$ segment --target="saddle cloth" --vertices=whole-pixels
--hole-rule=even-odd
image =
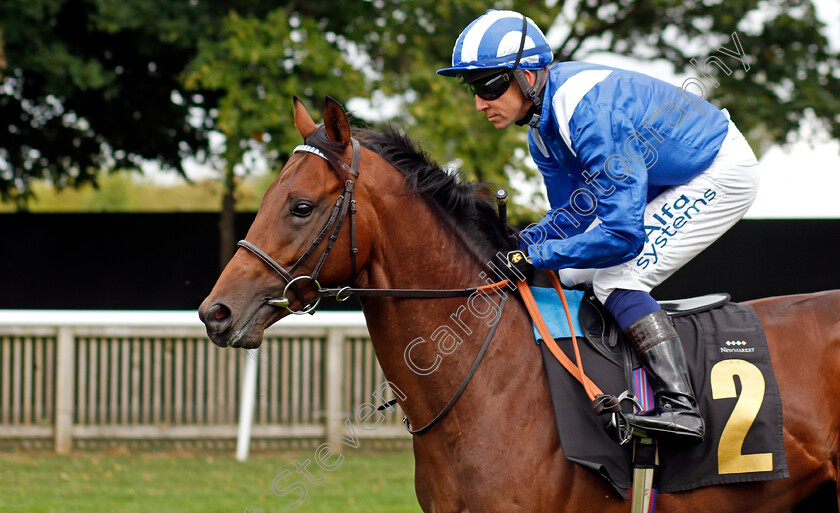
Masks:
[[[679,492],[706,486],[787,478],[788,472],[783,444],[781,399],[773,371],[763,327],[753,309],[743,304],[728,303],[710,310],[672,318],[685,350],[693,388],[706,423],[706,435],[702,445],[690,446],[659,444],[660,463],[655,484],[659,493]],[[610,415],[596,416],[580,383],[560,365],[544,344],[540,344],[564,457],[597,473],[626,499],[632,484],[632,443],[621,446],[607,429]],[[618,396],[627,389],[628,379],[619,359],[611,355],[608,340],[617,345],[626,343],[617,326],[590,292],[566,291],[569,308],[587,318],[574,324],[585,372],[606,394]],[[550,328],[565,325],[565,330],[551,331],[561,349],[574,361],[574,354],[563,309],[555,291],[531,287],[540,309]],[[592,327],[593,303],[597,303],[604,325]],[[635,369],[635,387],[644,386],[645,371]],[[598,350],[589,335],[599,331],[605,335]],[[631,411],[632,403],[623,401],[624,411]],[[634,391],[644,398],[646,390]]]

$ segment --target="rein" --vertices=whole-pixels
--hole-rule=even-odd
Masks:
[[[474,294],[487,294],[500,289],[508,284],[508,279],[488,285],[456,289],[378,289],[345,287],[331,288],[322,288],[318,282],[317,277],[338,236],[340,230],[348,213],[350,218],[352,273],[350,279],[351,283],[356,276],[356,257],[357,253],[355,224],[356,202],[354,198],[355,182],[348,178],[327,221],[305,252],[288,270],[258,246],[246,240],[241,240],[236,244],[256,256],[284,279],[286,283],[281,298],[266,300],[267,304],[280,308],[285,308],[292,314],[314,314],[315,310],[323,297],[335,297],[337,301],[346,301],[350,296],[371,297],[428,298],[468,297]],[[450,411],[468,385],[487,350],[502,316],[507,296],[502,295],[498,316],[485,339],[468,372],[451,398],[440,412],[424,427],[413,431],[408,420],[404,418],[406,429],[413,435],[422,435],[443,419]],[[323,241],[327,234],[330,233],[328,242],[311,274],[294,276],[295,271],[315,250]],[[310,280],[318,290],[316,298],[307,304],[296,282]],[[351,138],[353,153],[351,165],[347,166],[354,177],[358,178],[361,148],[356,138]],[[292,153],[303,152],[312,153],[330,162],[319,148],[305,144],[296,147]],[[287,295],[290,288],[304,305],[300,310],[292,310]],[[379,410],[393,406],[395,399],[380,406]]]
[[[508,296],[504,295],[500,303],[498,317],[494,322],[471,366],[468,372],[462,381],[459,387],[445,406],[430,422],[423,427],[415,430],[412,428],[406,416],[403,421],[405,426],[410,434],[417,436],[424,434],[446,416],[463,393],[482,359],[493,337],[497,327],[501,319]],[[377,412],[392,407],[397,403],[397,399],[393,399],[377,407]]]

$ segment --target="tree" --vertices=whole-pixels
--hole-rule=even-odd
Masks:
[[[177,77],[195,54],[198,40],[220,29],[222,16],[231,9],[259,14],[266,12],[257,1],[237,0],[206,2],[183,0],[164,2],[145,0],[5,0],[0,3],[0,28],[4,37],[8,68],[0,93],[0,118],[9,123],[9,129],[0,133],[0,199],[26,198],[31,180],[45,179],[61,187],[92,182],[100,169],[136,168],[143,159],[157,160],[166,168],[180,171],[182,158],[194,155],[200,158],[206,150],[208,126],[196,125],[190,116],[192,108],[214,106],[214,96],[186,92]]]
[[[199,52],[182,77],[188,89],[217,90],[222,93],[218,105],[211,115],[212,123],[227,137],[223,154],[225,190],[222,211],[221,262],[227,262],[235,250],[234,221],[235,167],[248,167],[242,158],[249,149],[262,149],[272,167],[278,160],[287,158],[289,150],[301,141],[292,121],[292,96],[313,97],[318,90],[345,97],[364,95],[366,84],[361,75],[349,65],[341,47],[346,41],[332,33],[324,33],[315,20],[296,13],[288,14],[284,8],[268,12],[264,18],[241,16],[234,11],[227,15],[218,38],[204,40],[199,45]]]
[[[0,93],[0,115],[11,127],[0,135],[0,194],[5,199],[27,194],[29,181],[43,177],[61,186],[90,182],[99,168],[135,167],[141,159],[153,159],[174,170],[185,156],[207,156],[207,133],[216,129],[228,137],[223,156],[228,191],[224,210],[232,212],[234,173],[246,148],[264,148],[271,163],[283,160],[297,141],[291,130],[291,94],[298,94],[317,109],[327,93],[345,102],[355,97],[398,98],[401,102],[399,123],[441,162],[459,161],[467,178],[506,184],[515,172],[534,174],[526,165],[524,131],[497,132],[471,106],[471,100],[455,81],[436,76],[434,70],[447,66],[457,33],[489,6],[480,0],[400,0],[288,2],[280,9],[255,0],[169,0],[4,0],[0,5],[0,23],[8,66]],[[491,5],[525,12],[551,34],[557,60],[585,60],[597,50],[668,61],[677,69],[719,84],[709,88],[711,101],[728,108],[743,131],[754,140],[783,141],[810,110],[835,138],[840,138],[840,56],[829,49],[811,0],[572,0],[509,0]],[[743,63],[728,57],[726,69],[706,62],[722,46],[734,50],[732,33],[738,33]],[[748,31],[739,28],[746,18],[754,21]]]
[[[229,204],[233,196],[233,166],[240,165],[243,150],[264,139],[270,164],[282,160],[300,139],[291,122],[291,95],[299,95],[318,112],[326,93],[343,101],[369,96],[372,90],[392,96],[407,91],[414,100],[404,103],[405,119],[391,121],[408,129],[433,155],[463,162],[467,178],[506,184],[506,171],[515,168],[534,173],[520,164],[511,167],[513,150],[522,144],[522,135],[511,131],[500,134],[469,109],[470,98],[454,81],[441,79],[433,71],[447,62],[454,38],[466,23],[486,9],[479,1],[416,1],[409,5],[378,0],[374,2],[326,2],[292,3],[269,14],[267,19],[230,14],[218,41],[206,42],[184,76],[186,86],[219,91],[219,110],[213,121],[228,138],[225,154]],[[548,24],[559,8],[543,8],[537,19]],[[533,1],[522,4],[540,5]]]

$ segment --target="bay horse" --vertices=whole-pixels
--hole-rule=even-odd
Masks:
[[[351,127],[340,103],[327,98],[322,126],[316,125],[299,99],[295,98],[294,124],[308,146],[293,154],[265,195],[247,236],[198,310],[211,340],[219,346],[254,348],[260,345],[264,329],[295,310],[312,309],[319,284],[347,286],[345,293],[367,289],[451,289],[475,287],[488,281],[487,263],[497,251],[510,245],[491,202],[472,185],[441,169],[402,134],[391,130],[360,133],[361,147],[351,136]],[[422,426],[436,416],[459,387],[491,329],[496,333],[471,381],[446,417],[425,433],[414,437],[416,496],[424,512],[627,512],[630,507],[596,474],[563,459],[543,365],[525,306],[516,294],[510,294],[496,324],[476,315],[461,315],[459,320],[472,335],[441,345],[432,343],[432,335],[466,305],[465,297],[422,298],[418,297],[362,296],[361,302],[375,353],[387,379],[405,394],[398,402],[413,426]],[[840,391],[840,290],[819,293],[761,299],[749,302],[763,323],[783,400],[783,437],[790,475],[788,479],[711,487],[657,497],[660,513],[837,511],[840,422],[840,407],[834,402]],[[411,346],[409,369],[406,347]],[[282,290],[284,301],[275,300]]]

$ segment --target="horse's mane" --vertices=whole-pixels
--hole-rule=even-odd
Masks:
[[[507,233],[500,223],[494,203],[487,193],[490,189],[490,185],[464,181],[459,171],[442,169],[435,161],[402,131],[389,127],[382,130],[362,130],[355,135],[364,147],[376,153],[403,174],[405,184],[409,191],[419,194],[433,203],[462,235],[479,258],[486,262],[492,258],[497,251],[509,249],[510,244]],[[308,137],[306,142],[321,149],[335,168],[344,147],[330,140],[322,126]]]

